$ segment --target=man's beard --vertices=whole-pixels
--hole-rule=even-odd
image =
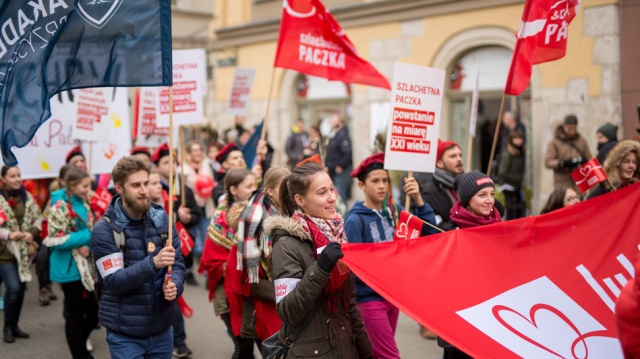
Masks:
[[[150,208],[150,203],[149,198],[150,197],[146,196],[146,201],[143,203],[138,202],[135,195],[130,197],[126,191],[123,191],[123,195],[122,196],[123,200],[126,205],[126,206],[139,213],[142,214],[146,213]]]

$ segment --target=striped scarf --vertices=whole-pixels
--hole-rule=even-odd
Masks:
[[[276,207],[265,194],[264,189],[262,189],[253,196],[243,211],[238,222],[238,229],[236,238],[238,247],[237,256],[237,264],[236,269],[243,272],[244,266],[246,266],[249,283],[259,283],[259,268],[261,264],[268,276],[270,275],[267,258],[269,258],[271,249],[271,242],[262,227],[262,220],[270,216],[279,215],[279,211]]]

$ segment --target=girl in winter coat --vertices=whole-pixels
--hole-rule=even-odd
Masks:
[[[604,163],[602,166],[608,178],[597,187],[589,194],[588,199],[617,190],[626,186],[640,182],[640,170],[637,163],[640,159],[640,142],[633,140],[624,140],[615,145],[608,154]]]
[[[199,269],[200,273],[206,270],[208,277],[209,299],[213,301],[215,315],[222,318],[234,342],[234,353],[233,358],[239,358],[240,346],[240,329],[242,317],[242,306],[231,308],[225,289],[225,275],[228,267],[227,262],[232,254],[235,260],[235,253],[231,253],[236,234],[235,230],[229,223],[228,218],[230,209],[237,203],[247,201],[251,195],[256,189],[254,176],[247,169],[233,169],[227,172],[224,180],[226,199],[220,203],[211,220],[208,230],[208,236],[205,242],[201,264]],[[233,297],[234,301],[241,303],[241,299]]]
[[[280,187],[280,203],[283,216],[272,216],[265,221],[265,228],[273,243],[271,262],[274,278],[277,312],[283,322],[278,340],[282,346],[291,333],[313,309],[317,310],[298,338],[288,351],[287,358],[313,357],[318,358],[372,358],[372,351],[354,295],[355,287],[353,274],[342,264],[337,263],[342,256],[341,243],[347,243],[342,219],[336,212],[336,190],[329,176],[322,167],[314,163],[307,163],[294,169]]]
[[[233,247],[227,265],[225,287],[230,297],[234,295],[242,299],[237,302],[229,302],[233,313],[234,304],[239,304],[242,315],[241,327],[239,331],[240,337],[240,358],[253,358],[253,342],[261,348],[261,342],[280,329],[281,323],[275,308],[275,290],[271,273],[269,259],[271,251],[271,244],[263,228],[264,221],[269,217],[280,214],[278,193],[282,180],[290,174],[289,170],[283,167],[276,166],[269,169],[265,175],[263,188],[253,195],[241,211],[235,211],[240,217],[235,221],[234,214],[230,214],[230,222],[237,222],[237,246]]]
[[[94,282],[90,272],[90,261],[89,263],[91,233],[95,220],[87,199],[91,189],[91,177],[81,169],[73,167],[68,170],[65,179],[66,188],[52,193],[48,230],[48,236],[44,242],[51,250],[50,269],[51,281],[60,283],[64,294],[63,310],[65,321],[65,332],[68,346],[74,359],[94,358],[87,349],[87,340],[92,330],[98,322],[98,305],[92,292],[94,288]]]
[[[22,307],[27,282],[31,280],[31,275],[29,267],[30,261],[30,252],[35,252],[34,241],[40,234],[42,218],[40,209],[34,199],[25,189],[22,183],[19,167],[3,166],[0,172],[0,178],[2,182],[2,188],[0,192],[0,278],[5,285],[6,290],[4,294],[4,320],[3,339],[5,343],[13,343],[16,338],[29,338],[29,334],[21,330],[18,326],[19,319]]]

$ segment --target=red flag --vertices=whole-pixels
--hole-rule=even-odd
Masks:
[[[640,204],[640,185],[636,184],[547,214],[468,229],[452,231],[408,241],[368,244],[343,244],[344,259],[355,274],[374,290],[416,320],[471,356],[481,358],[623,358],[618,339],[614,315],[615,302],[626,282],[633,278],[634,268],[632,262],[639,250],[640,226],[636,210]]]
[[[527,88],[531,77],[532,65],[559,59],[565,56],[569,24],[577,12],[580,0],[526,0],[522,17],[520,28],[517,34],[517,39],[505,88],[505,94],[517,96]]]
[[[592,187],[608,178],[605,172],[602,168],[597,158],[593,158],[584,164],[579,168],[572,172],[572,177],[579,188],[581,192],[585,192]]]
[[[110,202],[113,197],[109,191],[103,187],[98,187],[93,195],[90,200],[90,206],[94,213],[100,217],[105,214]]]
[[[378,72],[371,64],[359,57],[356,49],[335,19],[319,0],[284,0],[278,43],[274,66],[291,69],[303,73],[348,83],[356,83],[391,89],[388,79]]]
[[[420,236],[422,231],[423,221],[420,219],[412,215],[404,210],[402,210],[399,215],[398,221],[394,235],[394,240],[401,240],[414,239]]]
[[[180,248],[182,253],[185,257],[189,255],[193,249],[194,245],[194,242],[190,235],[182,223],[178,221],[179,222],[175,222],[176,228],[180,241]]]

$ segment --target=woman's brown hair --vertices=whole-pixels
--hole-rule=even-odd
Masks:
[[[243,182],[246,177],[252,173],[248,170],[243,168],[241,169],[235,169],[229,170],[225,176],[224,181],[224,186],[226,197],[227,205],[227,209],[231,208],[235,202],[230,190],[231,187],[236,187]]]
[[[294,198],[296,194],[303,196],[306,194],[309,186],[317,174],[324,171],[324,168],[315,163],[307,163],[295,168],[290,175],[283,180],[280,186],[280,205],[283,215],[288,217],[292,216],[298,207],[298,206]]]
[[[561,187],[554,190],[550,195],[547,201],[544,205],[540,213],[542,215],[564,207],[564,200],[568,187]]]

